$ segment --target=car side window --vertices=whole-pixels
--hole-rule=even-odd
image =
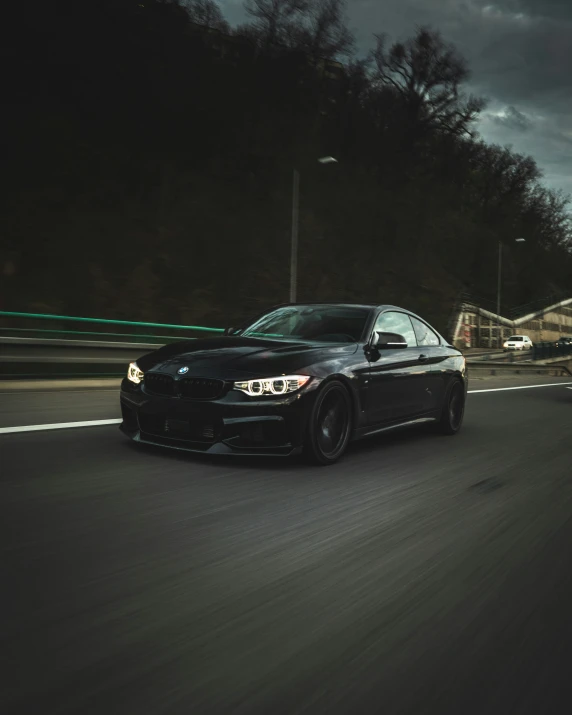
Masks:
[[[377,319],[374,328],[374,332],[385,332],[398,334],[403,336],[407,343],[408,347],[417,347],[417,341],[410,317],[406,314],[393,311],[381,313]]]
[[[440,344],[440,340],[433,330],[428,327],[427,325],[413,317],[411,319],[417,340],[418,346],[437,346]]]

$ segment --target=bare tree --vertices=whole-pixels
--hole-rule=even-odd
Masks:
[[[297,28],[297,44],[312,57],[329,59],[339,56],[352,54],[355,44],[355,39],[347,24],[347,18],[345,13],[346,5],[346,0],[311,0],[305,14],[305,23]]]
[[[246,11],[254,20],[261,42],[266,45],[277,43],[287,43],[292,34],[292,26],[300,15],[308,9],[309,0],[245,0],[244,6]]]
[[[182,0],[181,6],[185,8],[191,21],[200,25],[220,30],[223,32],[230,32],[230,27],[227,21],[225,20],[222,12],[215,0]]]
[[[472,135],[471,126],[485,105],[484,100],[472,96],[466,97],[459,88],[469,78],[469,70],[465,60],[452,45],[445,43],[439,32],[423,27],[417,31],[415,37],[403,42],[394,43],[387,51],[384,35],[375,35],[377,43],[371,54],[375,69],[372,79],[375,85],[389,87],[404,101],[410,120],[419,125],[436,128],[455,135]]]

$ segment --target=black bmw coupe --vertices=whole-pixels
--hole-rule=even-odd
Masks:
[[[443,434],[456,434],[462,425],[467,389],[467,370],[464,356],[421,318],[406,310],[388,305],[325,304],[291,304],[275,307],[242,327],[226,329],[224,336],[180,342],[161,347],[131,364],[121,386],[122,432],[137,442],[202,453],[285,456],[302,453],[315,463],[331,464],[341,457],[351,440],[399,427],[432,421]]]

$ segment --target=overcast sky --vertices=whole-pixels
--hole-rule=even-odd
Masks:
[[[372,32],[387,33],[390,40],[404,39],[412,35],[418,25],[427,24],[441,31],[446,40],[453,42],[470,63],[472,76],[468,90],[490,100],[477,129],[486,141],[511,146],[515,151],[532,155],[544,173],[544,181],[549,186],[572,194],[572,0],[405,0],[348,0],[349,23],[356,36],[359,49],[366,50],[373,45]],[[233,25],[245,20],[241,0],[218,0],[226,18]]]

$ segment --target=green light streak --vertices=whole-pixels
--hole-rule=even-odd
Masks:
[[[102,319],[73,316],[68,316],[34,313],[25,313],[9,311],[0,311],[0,317],[14,317],[32,319],[53,320],[79,322],[94,323],[110,325],[122,325],[144,327],[162,328],[180,330],[190,330],[208,332],[223,333],[225,329],[200,326],[190,326],[171,324],[164,324],[149,322],[140,322],[110,319]]]

